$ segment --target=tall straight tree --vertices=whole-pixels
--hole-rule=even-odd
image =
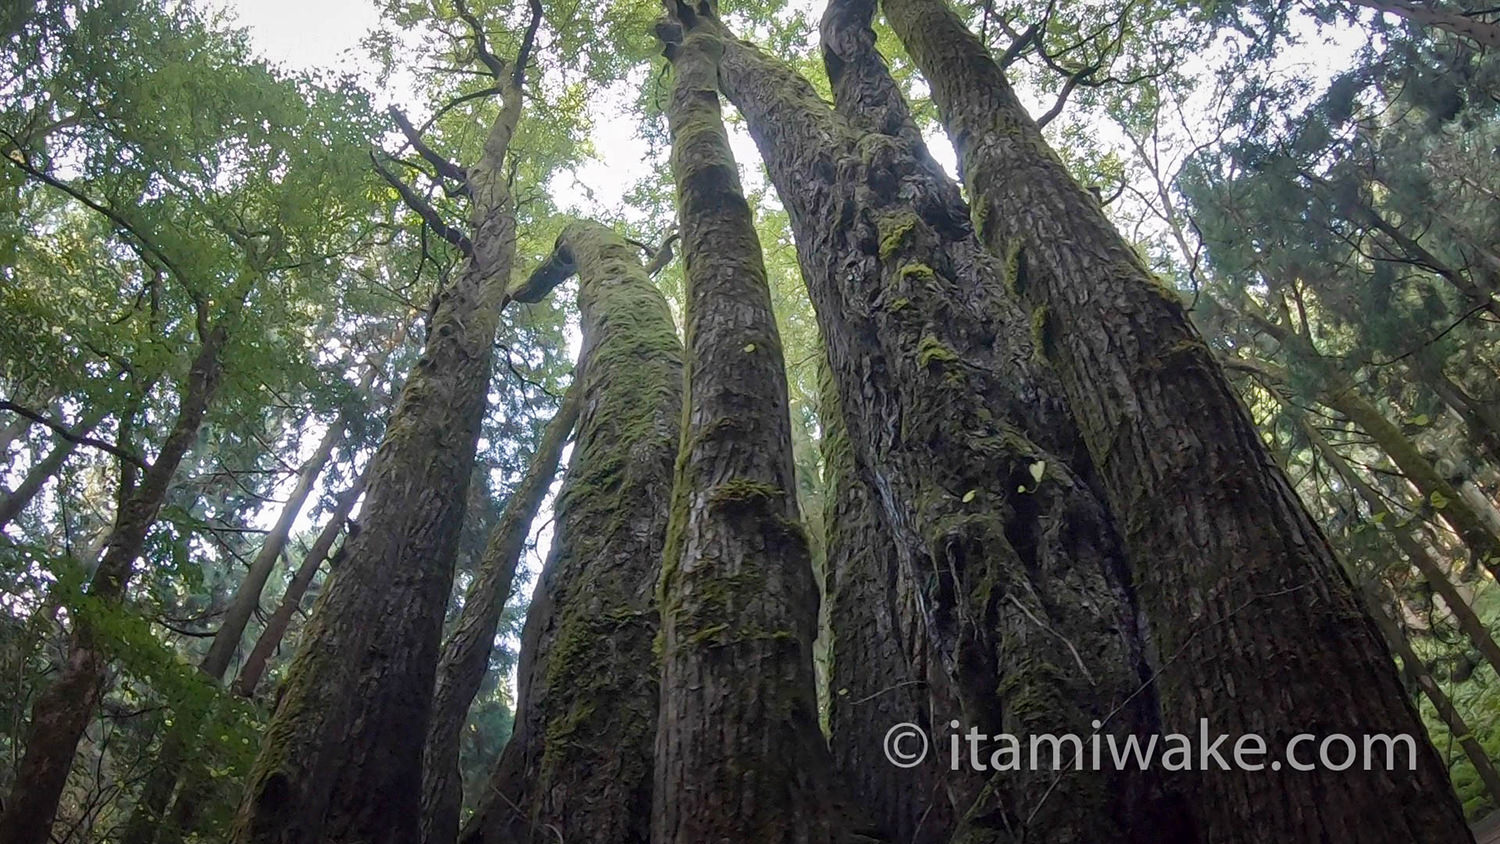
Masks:
[[[684,424],[661,580],[661,711],[657,729],[651,839],[658,844],[713,842],[830,842],[841,840],[830,757],[820,731],[811,655],[818,622],[818,591],[796,499],[785,367],[761,250],[722,120],[716,80],[720,42],[702,33],[683,36],[681,17],[696,13],[680,3],[658,27],[674,75],[667,111],[686,279]]]
[[[576,424],[581,401],[579,380],[575,380],[546,428],[521,481],[510,496],[497,524],[491,531],[452,633],[445,643],[435,685],[433,707],[424,750],[422,812],[424,844],[445,844],[454,840],[459,830],[462,790],[459,754],[461,735],[468,710],[485,677],[500,622],[531,527],[555,475],[563,451]]]
[[[792,222],[799,262],[823,335],[848,434],[896,544],[899,563],[918,585],[925,626],[959,700],[965,724],[987,734],[1088,733],[1096,719],[1122,735],[1147,730],[1153,723],[1151,691],[1142,687],[1141,647],[1125,587],[1119,536],[1088,480],[1092,470],[1050,372],[1035,362],[1024,315],[999,297],[1005,268],[975,241],[963,199],[927,153],[883,64],[854,55],[828,62],[839,106],[837,112],[788,66],[733,37],[706,2],[685,23],[689,31],[711,34],[724,45],[718,85],[744,116]],[[1106,840],[1159,835],[1172,828],[1151,776],[1142,772],[1094,773],[1069,769],[1055,777],[1052,772],[997,773],[975,802],[960,809],[962,834],[990,841],[1013,829]]]
[[[1016,261],[1010,287],[1031,307],[1039,349],[1055,366],[1127,540],[1135,586],[1156,647],[1156,678],[1165,729],[1185,733],[1206,718],[1216,732],[1263,734],[1275,758],[1295,733],[1406,734],[1419,738],[1416,771],[1202,772],[1184,781],[1191,817],[1203,836],[1214,842],[1470,840],[1462,812],[1392,664],[1389,652],[1365,615],[1331,548],[1272,459],[1209,348],[1190,324],[1179,296],[1159,283],[1106,218],[1098,201],[1072,179],[1018,100],[998,63],[943,0],[884,0],[886,16],[926,78],[961,162],[980,236],[993,252]]]
[[[486,136],[480,160],[461,170],[449,165],[469,199],[468,236],[453,235],[466,259],[455,280],[436,295],[425,350],[409,375],[368,472],[361,531],[347,545],[347,557],[322,596],[287,679],[250,776],[234,827],[235,842],[411,842],[419,839],[423,746],[460,528],[492,371],[493,345],[515,255],[515,212],[506,159],[522,110],[527,67],[541,17],[540,0],[532,0],[530,21],[515,60],[506,64],[488,51],[481,23],[458,4],[473,30],[476,51],[500,92],[500,108]],[[401,193],[422,211],[431,211],[408,189]]]
[[[563,230],[550,257],[513,294],[520,301],[537,301],[576,272],[583,347],[580,360],[582,405],[571,461],[555,506],[555,540],[535,590],[521,641],[515,728],[492,772],[481,803],[460,834],[462,844],[556,844],[645,844],[649,839],[652,742],[658,707],[657,661],[652,649],[659,628],[656,592],[681,423],[682,351],[665,298],[652,284],[633,247],[612,230],[593,222],[574,222]]]

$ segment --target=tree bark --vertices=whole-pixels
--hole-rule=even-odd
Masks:
[[[492,371],[493,344],[515,253],[515,215],[504,160],[522,108],[521,78],[507,75],[500,79],[502,103],[479,161],[466,170],[472,250],[455,281],[438,294],[426,347],[406,382],[369,471],[362,531],[347,545],[347,558],[318,601],[252,770],[234,827],[235,844],[292,844],[296,842],[409,842],[419,839],[422,750],[440,646],[442,620],[451,589],[454,556]]]
[[[661,712],[657,728],[651,840],[657,844],[834,842],[845,840],[835,804],[831,762],[819,726],[812,657],[820,601],[796,498],[785,367],[759,242],[722,121],[715,76],[719,41],[698,33],[665,45],[674,73],[667,113],[685,268],[686,378],[684,422],[661,580]]]
[[[932,87],[933,99],[959,155],[981,237],[995,254],[1016,255],[1009,285],[1032,309],[1038,350],[1054,364],[1127,541],[1135,588],[1150,630],[1165,730],[1186,733],[1206,718],[1217,733],[1264,735],[1274,758],[1298,732],[1408,734],[1419,738],[1418,769],[1395,778],[1383,772],[1196,772],[1181,782],[1199,838],[1216,842],[1471,840],[1444,769],[1391,665],[1389,652],[1369,622],[1330,546],[1274,463],[1207,345],[1190,325],[1179,297],[1157,281],[1109,223],[1096,199],[1073,181],[1019,101],[992,56],[942,0],[884,0],[887,18]]]
[[[1418,655],[1396,621],[1382,606],[1379,596],[1373,593],[1373,586],[1367,589],[1366,605],[1377,626],[1401,661],[1402,673],[1411,685],[1421,690],[1433,704],[1434,708],[1475,768],[1476,773],[1484,784],[1489,798],[1493,803],[1500,804],[1500,776],[1486,751],[1462,716]]]
[[[599,223],[574,222],[561,232],[552,256],[514,292],[519,301],[537,301],[575,271],[578,276],[583,350],[580,363],[582,406],[572,456],[555,508],[555,540],[537,584],[522,636],[515,729],[490,776],[485,798],[459,836],[461,844],[557,844],[645,844],[650,834],[652,745],[658,710],[658,685],[653,644],[659,626],[656,593],[681,422],[682,352],[667,305],[638,262],[636,249]]]
[[[459,767],[459,744],[467,712],[484,679],[501,616],[512,591],[515,572],[533,522],[556,473],[563,450],[576,423],[581,399],[578,386],[572,387],[547,426],[521,482],[510,497],[499,520],[489,536],[487,545],[465,597],[458,622],[444,647],[434,692],[433,710],[424,751],[423,786],[423,841],[427,844],[450,844],[459,832],[462,789]]]
[[[1034,359],[1024,316],[1000,297],[1003,266],[976,243],[961,197],[909,138],[862,130],[822,101],[802,77],[729,34],[701,5],[691,28],[714,34],[724,45],[719,85],[744,116],[792,221],[799,260],[825,341],[851,441],[879,494],[882,517],[896,541],[901,566],[920,584],[924,622],[963,706],[965,724],[988,734],[1089,733],[1095,719],[1121,734],[1151,729],[1154,702],[1149,689],[1142,695],[1141,648],[1122,574],[1120,544],[1105,509],[1076,465],[1092,471],[1050,373]],[[977,805],[965,807],[959,841],[991,841],[1045,830],[1060,840],[1150,840],[1172,825],[1155,794],[1154,773],[997,772]]]
[[[1454,11],[1436,8],[1432,4],[1407,0],[1350,0],[1351,3],[1385,13],[1389,13],[1426,27],[1434,28],[1470,40],[1483,47],[1500,48],[1500,26]]]
[[[67,661],[58,676],[34,701],[32,722],[14,787],[0,818],[0,844],[46,844],[79,742],[104,692],[108,642],[98,628],[105,615],[120,611],[132,572],[180,463],[194,443],[223,374],[222,354],[229,337],[229,324],[237,319],[238,308],[233,306],[220,322],[205,331],[183,388],[175,420],[156,457],[121,504],[104,553],[92,577],[84,602],[73,614],[73,629],[69,639]]]
[[[982,775],[951,771],[935,758],[910,768],[895,767],[885,754],[884,735],[898,723],[915,723],[934,737],[961,713],[926,633],[917,604],[917,589],[900,565],[895,542],[881,520],[877,497],[857,463],[831,377],[824,366],[820,412],[824,469],[828,616],[832,635],[829,687],[829,743],[836,772],[857,804],[867,808],[883,840],[915,844],[946,844],[952,836],[958,810],[971,804],[984,784]]]
[[[15,489],[8,492],[0,492],[0,530],[23,512],[25,508],[41,491],[49,480],[60,470],[79,445],[77,438],[85,436],[99,424],[107,414],[102,407],[94,407],[86,411],[78,423],[70,429],[70,437],[57,436],[51,450],[29,470]],[[5,454],[0,448],[0,457]]]
[[[369,475],[367,469],[339,497],[323,528],[290,580],[278,606],[266,623],[250,653],[246,658],[233,685],[235,693],[245,697],[253,697],[271,657],[278,649],[293,616],[299,608],[302,599],[325,559],[329,558],[333,547],[355,505],[363,494]]]

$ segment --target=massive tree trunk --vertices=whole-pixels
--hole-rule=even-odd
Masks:
[[[674,77],[667,111],[685,268],[686,380],[683,436],[661,578],[661,711],[657,729],[651,841],[660,844],[818,842],[844,841],[834,797],[831,762],[819,728],[812,659],[819,598],[796,498],[785,368],[759,242],[722,121],[716,82],[717,41],[702,33],[680,40],[681,27],[674,37],[663,30]]]
[[[931,85],[934,101],[959,153],[981,236],[994,253],[1015,256],[1010,287],[1032,307],[1038,350],[1054,362],[1116,515],[1125,529],[1136,590],[1152,634],[1164,727],[1188,733],[1206,718],[1216,733],[1264,735],[1275,759],[1293,733],[1405,733],[1419,738],[1418,770],[1393,776],[1385,772],[1197,772],[1182,781],[1201,837],[1215,842],[1468,841],[1469,835],[1440,760],[1422,736],[1422,723],[1402,690],[1387,649],[1367,619],[1329,545],[1265,450],[1256,429],[1174,293],[1159,284],[1107,220],[1097,200],[1072,180],[986,49],[942,0],[885,0],[886,16]]]
[[[44,487],[49,480],[59,472],[80,443],[78,438],[86,436],[107,416],[101,405],[85,410],[83,417],[63,435],[58,435],[51,450],[31,467],[16,488],[8,492],[0,491],[0,530],[17,517]],[[4,450],[0,447],[0,460],[5,458]]]
[[[355,505],[363,494],[369,475],[368,468],[344,491],[337,497],[334,509],[329,515],[322,529],[290,580],[276,609],[267,621],[251,651],[247,656],[233,685],[235,693],[245,697],[252,697],[269,663],[271,657],[277,650],[307,590],[324,560],[328,558]]]
[[[577,420],[581,400],[579,386],[571,387],[545,430],[523,478],[510,497],[498,522],[491,532],[473,580],[466,592],[460,616],[444,648],[435,686],[432,711],[424,752],[422,805],[423,841],[427,844],[447,844],[457,837],[463,793],[458,760],[461,733],[470,706],[483,681],[504,607],[511,594],[516,569],[533,521],[554,477],[565,446]]]
[[[745,117],[792,222],[802,271],[822,329],[849,436],[879,498],[882,517],[896,543],[900,564],[921,590],[919,598],[929,634],[962,703],[965,724],[987,734],[1090,733],[1095,719],[1121,734],[1151,728],[1151,694],[1141,695],[1139,641],[1121,575],[1123,561],[1114,527],[1086,480],[1087,459],[1046,368],[1034,360],[1024,316],[998,296],[1004,269],[975,242],[961,198],[907,133],[865,132],[834,111],[794,71],[736,39],[701,4],[691,28],[716,35],[724,45],[719,84]],[[961,840],[997,840],[1045,831],[1056,840],[1114,840],[1161,835],[1171,819],[1158,816],[1148,773],[997,772],[977,805],[965,808]],[[865,114],[855,103],[840,107]]]
[[[571,461],[557,500],[554,543],[534,593],[522,638],[515,729],[493,771],[481,805],[459,836],[463,844],[557,844],[643,844],[649,839],[652,744],[658,712],[658,684],[653,644],[659,626],[656,593],[681,422],[682,350],[665,300],[651,283],[630,244],[602,225],[578,221],[565,228],[550,259],[514,294],[520,301],[536,301],[572,273],[578,273],[583,350],[579,366],[583,401]]]
[[[194,443],[223,374],[222,355],[229,336],[229,326],[238,318],[239,306],[234,303],[220,321],[205,330],[182,391],[175,420],[155,459],[134,484],[130,472],[122,472],[122,498],[103,556],[93,574],[85,601],[74,613],[66,663],[48,688],[34,700],[32,722],[14,787],[0,818],[0,844],[46,844],[77,746],[104,692],[108,642],[99,629],[109,613],[120,612],[134,567],[180,463]]]
[[[844,425],[836,389],[824,366],[819,414],[822,430],[821,447],[824,465],[827,596],[832,637],[829,682],[829,742],[836,773],[856,804],[866,808],[883,840],[914,844],[946,844],[952,836],[958,809],[970,805],[985,781],[979,773],[952,770],[935,757],[910,767],[897,767],[887,755],[886,734],[898,724],[911,723],[935,736],[962,713],[929,641],[917,602],[917,588],[900,565],[895,542],[881,519],[877,497],[858,464]],[[901,749],[915,753],[915,744]]]
[[[522,107],[522,73],[496,73],[503,101],[479,160],[463,172],[469,197],[470,253],[456,280],[438,294],[425,350],[408,377],[371,466],[363,511],[363,530],[348,543],[346,559],[320,598],[260,749],[234,826],[236,844],[311,842],[409,842],[419,839],[422,748],[439,654],[442,621],[451,589],[454,557],[491,376],[494,339],[515,253],[515,216],[505,159]]]

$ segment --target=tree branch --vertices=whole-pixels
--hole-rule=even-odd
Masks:
[[[62,439],[78,444],[100,449],[116,456],[141,469],[148,469],[147,464],[139,457],[119,445],[93,437],[79,434],[64,424],[42,414],[8,400],[0,400],[0,410],[9,411],[51,429]]]
[[[463,185],[467,180],[467,175],[463,168],[440,154],[424,142],[420,133],[410,122],[397,106],[391,105],[389,112],[414,150],[434,167],[440,177],[456,181]]]
[[[472,257],[473,253],[472,243],[460,230],[447,224],[440,215],[427,201],[408,185],[383,166],[375,152],[371,150],[370,157],[373,167],[380,176],[398,192],[405,204],[422,218],[425,224],[441,237],[457,247],[465,257]]]

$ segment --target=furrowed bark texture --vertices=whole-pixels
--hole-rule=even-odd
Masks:
[[[1422,724],[1401,688],[1388,652],[1365,616],[1332,550],[1267,453],[1249,417],[1173,292],[1160,285],[1108,222],[1095,198],[1073,182],[985,49],[941,0],[884,0],[886,16],[925,76],[959,154],[981,237],[994,253],[1017,256],[1011,285],[1032,309],[1039,351],[1054,362],[1117,517],[1125,530],[1138,599],[1151,631],[1165,729],[1188,733],[1205,717],[1217,733],[1265,735],[1274,759],[1294,733],[1407,733],[1417,738],[1421,751],[1416,772],[1196,772],[1180,779],[1201,837],[1215,842],[1466,841],[1470,838],[1440,761],[1424,739]]]
[[[514,293],[520,301],[536,301],[576,270],[583,337],[581,411],[572,457],[557,500],[555,541],[535,590],[522,638],[515,729],[491,776],[483,801],[458,838],[464,844],[531,842],[538,844],[644,844],[649,838],[653,739],[657,719],[659,687],[653,645],[659,625],[655,593],[670,504],[672,474],[681,426],[682,352],[666,302],[639,264],[636,248],[599,223],[577,222],[564,229],[551,258]]]
[[[237,308],[205,333],[183,388],[178,413],[158,455],[128,495],[124,496],[102,557],[90,583],[83,605],[74,615],[67,660],[58,675],[33,703],[32,720],[16,781],[0,819],[0,844],[47,844],[51,827],[79,743],[103,694],[109,655],[96,627],[95,614],[119,611],[134,567],[180,463],[195,442],[210,403],[222,379],[222,354],[229,337],[227,325],[237,316]]]
[[[887,759],[883,739],[896,723],[915,723],[935,737],[962,713],[928,639],[917,601],[917,588],[900,565],[895,542],[885,527],[874,492],[863,480],[844,426],[835,385],[824,366],[820,410],[825,487],[829,502],[825,510],[829,618],[833,632],[829,706],[830,746],[836,773],[857,804],[867,809],[884,840],[917,844],[945,844],[953,834],[956,806],[968,806],[983,785],[982,775],[949,771],[936,754],[913,768],[898,768]]]
[[[369,475],[366,469],[349,488],[339,495],[333,511],[289,582],[278,606],[266,623],[240,670],[233,687],[236,694],[245,697],[252,697],[271,658],[279,648],[282,639],[307,590],[323,563],[329,556],[355,505],[363,494]]]
[[[1071,464],[1081,449],[1044,368],[1034,361],[1023,317],[998,295],[1004,268],[976,245],[958,194],[903,137],[860,131],[818,97],[805,80],[730,34],[702,7],[688,28],[713,34],[724,43],[719,85],[744,115],[793,224],[802,271],[822,330],[849,435],[896,545],[900,565],[918,585],[924,623],[962,704],[964,723],[987,733],[1088,732],[1095,718],[1121,733],[1150,728],[1149,695],[1136,695],[1142,680],[1134,620],[1123,585],[1120,546],[1103,506]],[[956,841],[1001,841],[1044,830],[1055,841],[1121,840],[1161,829],[1144,775],[1069,771],[1055,778],[1051,772],[1005,773],[966,808]]]
[[[506,83],[500,113],[489,132],[480,161],[467,170],[472,253],[455,282],[439,293],[425,350],[408,377],[371,466],[363,511],[363,530],[348,543],[346,560],[322,594],[265,736],[235,823],[236,844],[290,844],[294,842],[411,842],[419,839],[422,752],[457,541],[492,369],[492,348],[515,253],[515,219],[504,160],[521,108],[521,88]]]
[[[784,363],[759,242],[722,121],[716,81],[717,40],[699,33],[666,45],[674,76],[667,113],[686,276],[686,381],[684,424],[661,580],[661,712],[657,731],[652,841],[658,844],[818,842],[841,840],[829,755],[819,728],[812,660],[819,598],[796,498]]]
[[[463,794],[458,760],[461,734],[470,705],[483,682],[502,612],[511,594],[517,565],[537,513],[555,475],[563,451],[578,418],[580,399],[578,386],[570,388],[544,432],[522,480],[511,495],[500,518],[490,535],[474,579],[466,592],[461,614],[444,647],[434,692],[433,706],[424,753],[422,807],[423,841],[427,844],[444,844],[457,838]]]

